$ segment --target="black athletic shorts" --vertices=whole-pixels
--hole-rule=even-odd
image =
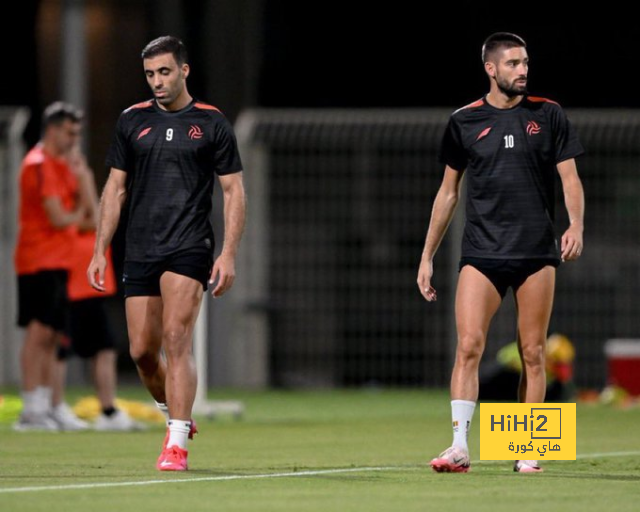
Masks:
[[[560,261],[554,258],[508,259],[499,259],[466,257],[460,259],[459,270],[461,270],[465,265],[469,265],[475,268],[488,278],[494,286],[503,299],[509,287],[515,291],[525,282],[528,277],[537,272],[546,266],[559,267]]]
[[[213,264],[213,254],[209,252],[195,251],[186,251],[169,256],[160,262],[141,262],[125,261],[123,273],[124,293],[125,297],[140,296],[160,296],[160,278],[164,272],[171,272],[195,279],[202,284],[204,292],[206,291]]]
[[[70,302],[69,336],[71,341],[71,350],[81,358],[92,358],[100,351],[114,348],[114,336],[106,313],[104,296]]]
[[[68,275],[66,270],[45,270],[32,274],[18,275],[18,326],[27,327],[32,320],[37,320],[59,332],[67,332],[68,322],[68,312],[67,283]]]

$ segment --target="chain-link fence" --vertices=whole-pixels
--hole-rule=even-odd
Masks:
[[[249,285],[245,300],[265,318],[257,335],[262,336],[268,348],[269,384],[286,386],[401,385],[448,385],[455,342],[453,306],[463,214],[460,210],[436,258],[434,282],[440,301],[429,305],[419,296],[415,281],[431,206],[444,170],[435,157],[450,109],[330,111],[258,110],[245,113],[237,126],[246,159],[252,222],[259,221],[260,231],[249,230],[244,246],[243,271],[262,278]],[[588,152],[577,161],[587,194],[586,247],[581,261],[560,266],[551,330],[566,334],[577,346],[576,379],[580,386],[601,386],[606,376],[602,344],[611,337],[638,337],[640,322],[634,295],[639,283],[640,177],[640,113],[632,111],[584,111],[568,112]],[[515,339],[514,301],[509,295],[493,323],[485,358],[490,361],[501,346]],[[567,222],[558,180],[557,228],[560,235]]]

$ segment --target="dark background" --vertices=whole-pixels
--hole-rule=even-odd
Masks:
[[[572,112],[589,155],[579,165],[587,189],[588,252],[579,264],[565,271],[559,286],[552,328],[569,333],[580,345],[581,384],[601,385],[605,374],[602,346],[606,338],[638,336],[634,297],[637,290],[638,158],[640,123],[636,73],[640,64],[635,17],[618,2],[608,2],[591,11],[576,3],[389,2],[373,9],[370,2],[267,0],[27,0],[11,6],[0,41],[4,50],[0,105],[28,105],[33,115],[25,139],[30,146],[38,140],[40,111],[63,95],[63,11],[81,5],[85,11],[86,79],[86,149],[100,188],[106,177],[103,161],[119,114],[124,108],[151,97],[142,70],[140,51],[153,38],[170,33],[182,37],[190,51],[191,74],[188,83],[191,94],[220,108],[233,122],[244,109],[260,107],[300,108],[403,108],[444,107],[448,112],[480,98],[489,88],[480,58],[483,39],[495,31],[513,31],[527,40],[530,59],[529,83],[532,94],[551,98]],[[449,301],[426,307],[418,298],[414,283],[431,198],[437,189],[442,171],[435,158],[436,134],[426,125],[409,151],[396,145],[405,135],[389,136],[390,147],[366,146],[370,142],[356,122],[340,155],[304,161],[305,154],[318,154],[317,136],[339,138],[352,119],[342,119],[339,123],[298,126],[269,145],[273,183],[287,183],[268,191],[271,202],[283,209],[283,225],[270,226],[280,237],[269,250],[275,262],[269,269],[269,292],[264,306],[270,330],[271,385],[300,385],[299,374],[316,378],[313,383],[350,385],[374,382],[400,384],[435,383],[442,386],[448,378]],[[347,292],[322,282],[332,261],[337,275],[355,279]],[[305,217],[326,207],[330,218],[342,211],[339,226],[315,224]],[[357,215],[359,202],[381,205],[369,225]],[[512,319],[506,313],[503,330],[493,340],[502,343],[512,341]],[[298,296],[313,297],[321,306],[298,311]],[[622,108],[595,115],[576,108]],[[358,192],[357,201],[339,194],[350,187]],[[322,326],[313,330],[303,314],[311,314]],[[443,279],[438,285],[443,297],[448,295]],[[313,233],[318,247],[309,245],[308,233]],[[293,282],[294,289],[276,288]],[[114,253],[121,254],[118,236]],[[335,294],[324,298],[317,290]],[[294,359],[302,351],[307,360]],[[277,208],[270,212],[277,222]]]
[[[184,38],[191,52],[192,75],[189,82],[191,92],[221,107],[233,120],[244,107],[386,107],[461,106],[481,96],[487,87],[480,60],[480,46],[487,35],[495,31],[514,31],[528,42],[531,61],[530,88],[536,95],[549,96],[567,107],[638,107],[640,103],[633,78],[640,63],[634,18],[614,1],[592,12],[557,2],[526,4],[463,2],[427,3],[397,1],[372,9],[369,2],[302,2],[291,0],[220,0],[214,3],[197,0],[171,2],[86,0],[85,5],[104,24],[94,21],[88,25],[91,106],[99,101],[103,108],[93,108],[93,121],[111,127],[119,111],[148,94],[138,58],[142,45],[152,38],[172,30]],[[11,5],[11,31],[3,29],[1,37],[5,65],[0,104],[29,105],[36,115],[59,91],[57,72],[60,56],[55,27],[62,0],[31,0]],[[181,25],[162,18],[163,5],[177,6],[182,16]],[[91,159],[98,163],[106,143],[103,136],[94,144]],[[28,132],[29,144],[38,139],[37,121]],[[109,108],[104,108],[105,96],[111,98]],[[568,9],[558,13],[556,6]]]

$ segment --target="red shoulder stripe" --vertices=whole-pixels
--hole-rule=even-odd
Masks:
[[[126,109],[125,112],[127,112],[133,109],[146,108],[151,106],[152,105],[152,101],[145,101],[131,106]]]
[[[527,99],[532,102],[545,102],[557,105],[560,105],[556,102],[546,98],[540,97],[527,96]]]
[[[472,103],[462,107],[458,110],[461,110],[469,108],[476,108],[482,106],[484,103],[484,99],[480,99]]]
[[[197,102],[194,106],[197,108],[204,110],[212,110],[222,113],[219,109],[211,105],[204,103]]]

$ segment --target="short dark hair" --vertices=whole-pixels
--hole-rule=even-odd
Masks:
[[[153,40],[146,45],[141,54],[142,59],[146,59],[169,53],[172,54],[177,64],[180,65],[187,63],[188,57],[186,47],[182,41],[178,38],[173,36],[162,36]]]
[[[506,32],[498,32],[491,35],[484,41],[482,49],[482,60],[484,64],[493,56],[498,49],[508,49],[516,47],[521,47],[526,48],[526,43],[523,38],[515,34]]]
[[[83,112],[72,104],[60,101],[56,101],[45,108],[42,118],[42,128],[44,129],[51,125],[61,125],[65,120],[69,120],[75,123],[81,122],[84,116]]]

